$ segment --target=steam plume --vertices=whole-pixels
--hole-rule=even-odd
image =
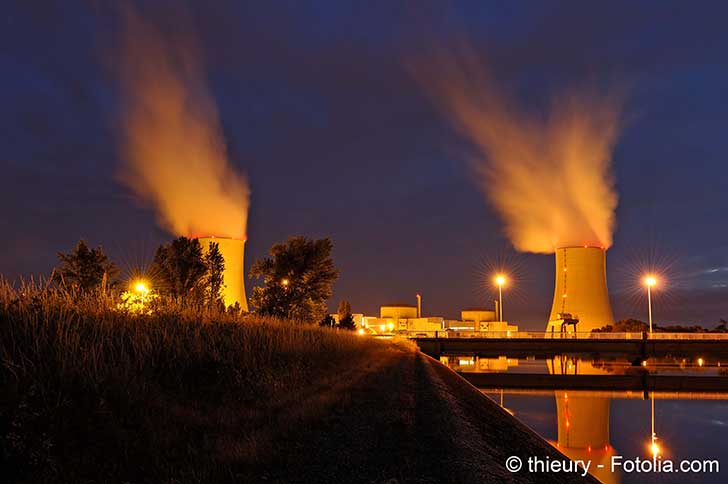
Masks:
[[[505,222],[505,231],[515,248],[524,252],[551,253],[557,247],[586,245],[608,247],[612,243],[617,197],[610,168],[612,150],[619,133],[622,98],[617,92],[580,91],[555,97],[546,114],[537,115],[518,110],[501,90],[473,51],[465,47],[456,52],[440,52],[426,63],[418,62],[410,64],[415,76],[436,104],[448,117],[459,131],[473,142],[477,152],[472,158],[479,185]]]
[[[123,13],[124,21],[121,48],[121,84],[124,103],[122,115],[122,156],[125,162],[120,173],[120,179],[140,197],[156,206],[159,223],[174,234],[189,236],[215,236],[245,238],[249,198],[247,179],[230,166],[215,103],[208,90],[200,51],[196,43],[190,39],[166,37],[128,7]]]

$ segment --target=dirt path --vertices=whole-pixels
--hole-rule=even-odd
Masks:
[[[505,460],[512,455],[524,457],[533,455],[555,459],[564,459],[559,453],[543,440],[450,370],[421,353],[404,349],[386,355],[391,359],[375,371],[364,373],[345,389],[339,389],[332,405],[324,416],[302,422],[300,427],[280,436],[276,442],[274,460],[255,470],[247,469],[244,477],[267,482],[336,483],[470,483],[493,482],[585,482],[577,475],[512,473],[505,469]]]

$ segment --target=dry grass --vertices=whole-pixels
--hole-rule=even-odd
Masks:
[[[0,280],[0,344],[2,395],[0,402],[0,446],[4,476],[16,482],[192,482],[232,481],[275,458],[275,437],[324,412],[365,369],[383,363],[394,346],[348,333],[302,324],[251,317],[195,313],[170,306],[152,315],[140,316],[114,311],[116,300],[108,294],[80,295],[31,284],[16,289]]]

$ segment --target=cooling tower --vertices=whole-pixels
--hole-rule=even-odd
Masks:
[[[211,241],[218,244],[220,252],[224,259],[225,268],[223,279],[224,287],[223,291],[225,307],[239,303],[240,308],[244,311],[248,311],[248,307],[244,284],[244,274],[243,265],[245,240],[228,238],[212,237],[198,238],[204,252],[208,251]]]
[[[585,332],[611,324],[615,324],[607,290],[606,275],[606,251],[598,247],[566,247],[556,249],[556,272],[554,298],[547,328],[548,332],[574,331]],[[568,319],[577,320],[576,328],[568,324]]]

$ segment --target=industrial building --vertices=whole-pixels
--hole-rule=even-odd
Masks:
[[[546,328],[546,332],[561,333],[586,332],[615,323],[608,295],[606,276],[606,250],[600,247],[565,247],[556,249],[555,254],[556,267],[554,296],[549,321]]]
[[[461,320],[450,320],[440,316],[422,316],[421,307],[421,299],[418,294],[418,304],[394,303],[380,306],[380,313],[378,317],[370,316],[361,316],[361,323],[357,322],[358,326],[364,328],[371,333],[379,335],[403,334],[415,336],[420,335],[426,335],[435,332],[444,337],[457,332],[465,332],[469,333],[478,332],[486,336],[488,332],[504,332],[508,334],[518,332],[518,327],[505,321],[497,321],[496,315],[498,311],[481,308],[469,308],[461,311]]]

